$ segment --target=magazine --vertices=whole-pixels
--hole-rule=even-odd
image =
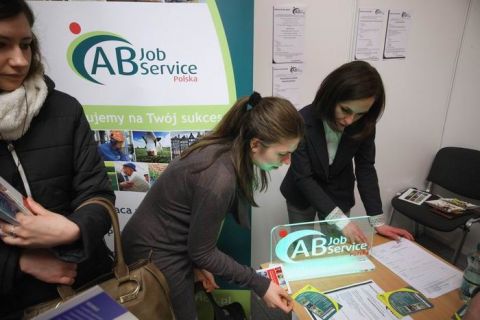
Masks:
[[[414,188],[409,188],[409,189],[402,193],[398,198],[405,201],[418,205],[420,205],[424,202],[429,198],[431,197],[431,194],[425,191],[418,190]]]
[[[432,207],[437,211],[448,214],[453,216],[457,216],[462,214],[466,212],[467,210],[472,211],[477,211],[480,207],[471,203],[454,198],[442,198],[434,200],[426,201],[426,203]]]
[[[24,204],[24,199],[23,195],[10,185],[4,178],[0,176],[0,219],[10,224],[17,225],[19,224],[16,218],[16,213],[21,212],[27,214],[33,214],[26,207]]]
[[[34,320],[52,320],[75,319],[117,320],[134,320],[138,318],[121,305],[114,299],[107,294],[101,287],[97,285],[77,295],[61,304],[56,308],[47,311],[34,318]]]
[[[281,265],[279,264],[274,264],[267,268],[257,270],[256,273],[262,276],[270,279],[281,287],[286,290],[288,294],[292,293],[290,286],[286,278],[285,278],[283,270]]]

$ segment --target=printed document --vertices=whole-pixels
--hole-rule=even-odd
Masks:
[[[451,291],[459,288],[462,280],[462,273],[454,267],[432,255],[423,249],[418,245],[406,239],[402,239],[398,242],[392,241],[373,247],[371,251],[372,256],[387,267],[410,285],[420,291],[428,298],[435,298]]]
[[[335,320],[348,320],[352,319],[359,320],[398,320],[391,311],[387,309],[377,297],[378,294],[385,292],[372,279],[364,282],[354,284],[324,292],[330,297],[335,300],[343,306],[334,317]],[[403,318],[401,320],[412,319],[412,318],[408,316]]]
[[[356,39],[356,45],[354,54],[355,60],[379,60],[381,57],[381,52],[383,43],[385,19],[385,12],[381,9],[370,9],[360,8],[358,12],[357,30]]]
[[[289,6],[282,5],[273,7],[273,63],[303,63],[305,52],[304,48],[305,28],[305,18],[306,8],[303,6]]]

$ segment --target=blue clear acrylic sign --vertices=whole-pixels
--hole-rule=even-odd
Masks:
[[[281,263],[286,277],[290,281],[362,272],[374,270],[375,266],[368,257],[372,246],[374,230],[371,226],[367,216],[333,220],[281,225],[274,227],[271,231],[271,252],[270,263],[275,264]],[[346,220],[357,225],[367,238],[367,242],[357,243],[352,242],[337,229],[334,222],[344,222]]]

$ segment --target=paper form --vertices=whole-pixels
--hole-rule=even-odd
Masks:
[[[410,285],[421,292],[428,298],[435,298],[456,289],[460,287],[462,279],[462,272],[430,254],[417,245],[406,239],[402,238],[400,242],[392,241],[373,247],[371,251],[371,255]]]
[[[358,14],[356,41],[354,56],[356,60],[379,60],[381,56],[384,32],[385,16],[384,10],[380,9],[372,9],[360,8]]]
[[[335,320],[388,320],[398,320],[385,306],[377,297],[378,294],[385,291],[377,285],[372,279],[364,282],[354,284],[324,292],[330,297],[334,299],[343,306],[340,310],[334,317]],[[401,319],[404,320],[413,319],[408,316]]]
[[[273,9],[273,63],[300,63],[304,62],[305,14],[306,7],[302,6],[275,6]]]

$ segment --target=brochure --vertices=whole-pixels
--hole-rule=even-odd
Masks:
[[[406,287],[397,290],[381,293],[377,296],[380,301],[385,304],[390,311],[399,319],[410,314],[426,309],[432,308],[433,306],[427,299],[423,294],[411,287]]]
[[[424,202],[429,198],[431,197],[431,194],[425,191],[418,190],[414,188],[409,188],[409,189],[402,193],[398,198],[405,201],[418,205],[420,205]]]
[[[138,320],[138,318],[117,302],[104,291],[101,287],[97,285],[81,293],[61,304],[55,309],[51,309],[34,318],[34,320],[44,320],[85,319],[108,320]]]
[[[337,302],[311,285],[307,285],[292,295],[292,298],[305,307],[310,314],[313,313],[316,319],[326,320],[331,318],[335,314],[343,307]]]
[[[286,290],[288,294],[292,293],[290,286],[286,278],[285,278],[283,270],[281,265],[279,264],[274,264],[269,267],[264,269],[260,269],[256,271],[257,273],[258,274],[270,279],[275,283]]]
[[[10,185],[4,178],[0,176],[0,219],[10,224],[18,225],[18,221],[16,219],[16,215],[19,211],[26,214],[33,214],[24,206],[24,199],[23,195]]]
[[[441,212],[456,216],[465,213],[467,210],[472,211],[478,210],[479,206],[454,198],[439,198],[441,199],[426,201],[426,203],[435,209]]]

